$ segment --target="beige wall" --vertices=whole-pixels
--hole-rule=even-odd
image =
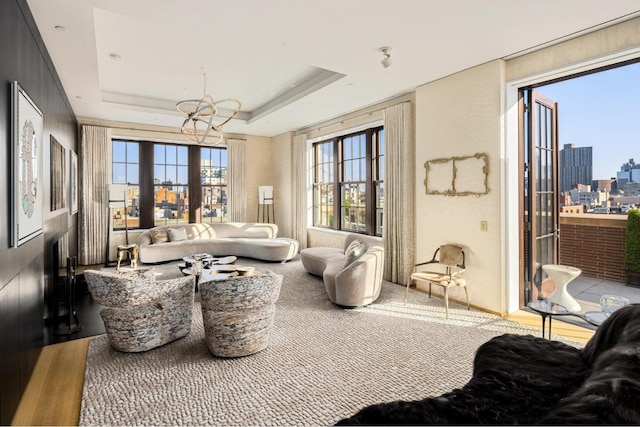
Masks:
[[[244,136],[246,140],[246,178],[247,200],[247,212],[245,220],[248,222],[256,221],[258,217],[258,204],[259,199],[258,186],[274,186],[274,191],[277,190],[274,181],[274,169],[271,162],[273,152],[271,138],[266,137]],[[262,218],[262,211],[260,211],[260,222]],[[279,197],[277,192],[274,197]]]
[[[504,61],[494,61],[419,87],[416,91],[416,231],[417,238],[416,262],[428,261],[439,245],[449,243],[462,245],[465,249],[470,300],[473,304],[495,312],[503,312],[503,287],[501,253],[501,181],[500,168],[502,127],[501,122]],[[434,159],[473,155],[477,153],[487,153],[489,160],[488,194],[480,196],[458,196],[426,195],[424,181],[426,175],[425,162]],[[488,231],[481,231],[480,221],[488,221]],[[464,300],[464,293],[452,294],[453,298]]]
[[[272,163],[276,221],[279,229],[278,236],[292,238],[293,192],[293,160],[292,156],[293,144],[293,132],[288,132],[272,138]]]

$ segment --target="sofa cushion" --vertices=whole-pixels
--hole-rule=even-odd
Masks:
[[[164,243],[169,241],[169,237],[168,232],[166,228],[153,228],[155,229],[150,229],[149,232],[151,235],[153,244]]]
[[[360,243],[354,247],[351,251],[347,253],[347,257],[344,264],[345,267],[352,263],[365,253],[367,251],[368,247],[365,243]]]
[[[171,228],[167,230],[168,237],[170,242],[182,241],[187,240],[187,233],[185,228],[183,227],[179,227],[181,228]]]
[[[348,256],[361,242],[358,240],[353,240],[347,247],[344,253],[344,254]]]

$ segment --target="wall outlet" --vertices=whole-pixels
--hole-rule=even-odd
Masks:
[[[480,223],[480,227],[481,231],[485,231],[485,233],[488,229],[488,225],[487,221],[481,221]]]

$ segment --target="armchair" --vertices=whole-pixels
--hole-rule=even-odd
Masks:
[[[190,332],[194,300],[195,276],[187,276],[176,279],[156,281],[154,274],[149,270],[121,271],[115,272],[107,271],[87,270],[84,274],[88,284],[89,292],[97,303],[107,306],[100,311],[110,343],[115,349],[125,352],[138,352],[150,350],[185,336]]]
[[[412,282],[426,282],[429,286],[429,297],[431,297],[431,291],[432,285],[442,286],[444,290],[445,310],[445,316],[448,320],[448,292],[450,287],[455,286],[463,288],[465,292],[468,308],[470,308],[467,288],[466,287],[466,280],[459,276],[465,271],[465,254],[461,247],[453,245],[442,245],[435,251],[432,260],[414,265],[414,270],[407,283],[405,291],[404,303],[406,304],[408,290]]]

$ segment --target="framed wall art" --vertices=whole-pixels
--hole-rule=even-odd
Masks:
[[[69,194],[69,211],[71,215],[76,214],[78,210],[78,157],[76,153],[69,149],[70,154],[70,158],[69,162],[70,166],[70,174],[69,181],[70,185]]]
[[[12,246],[17,247],[43,233],[42,157],[43,153],[43,114],[18,83],[13,81],[12,86],[12,183]]]
[[[65,148],[51,134],[50,139],[50,169],[51,211],[53,211],[64,208],[66,205],[66,178],[67,174],[66,167],[66,157]]]

